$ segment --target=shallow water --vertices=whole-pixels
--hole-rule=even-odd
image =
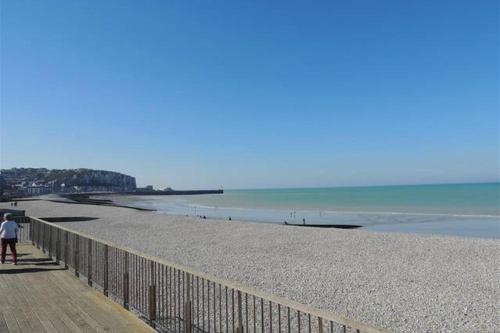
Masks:
[[[280,223],[340,224],[352,224],[361,225],[370,230],[443,234],[475,237],[500,238],[499,228],[500,222],[499,206],[500,196],[500,183],[482,184],[423,185],[335,188],[283,189],[251,190],[228,190],[222,195],[168,196],[143,196],[115,197],[114,200],[126,204],[155,209],[159,212],[180,215],[204,216],[211,218],[253,221],[257,222]]]

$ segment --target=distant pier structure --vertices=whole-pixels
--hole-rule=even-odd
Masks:
[[[114,193],[112,194],[135,195],[190,195],[213,194],[223,194],[225,190],[221,189],[214,190],[161,190],[163,191],[157,190],[152,191],[148,190],[140,190]]]

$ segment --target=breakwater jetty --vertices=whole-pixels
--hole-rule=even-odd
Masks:
[[[221,189],[216,189],[218,190],[178,190],[156,191],[131,191],[114,193],[110,193],[108,194],[121,195],[192,195],[215,194],[222,194],[225,192]]]
[[[47,199],[47,200],[54,202],[79,204],[112,206],[128,208],[146,211],[155,211],[150,209],[118,204],[109,199],[102,198],[103,196],[110,195],[118,196],[119,195],[148,196],[159,195],[191,195],[214,194],[224,194],[223,189],[217,190],[179,190],[151,191],[138,191],[116,192],[95,192],[81,193],[59,194],[57,198]]]

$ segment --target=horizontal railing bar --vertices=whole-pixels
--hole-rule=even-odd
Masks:
[[[214,282],[226,287],[249,294],[274,303],[297,310],[301,312],[322,318],[327,321],[332,321],[338,324],[343,325],[368,333],[390,333],[388,330],[374,327],[360,322],[356,320],[347,318],[331,311],[320,309],[307,305],[258,290],[252,287],[247,286],[235,281],[226,280],[168,260],[148,255],[128,247],[120,245],[61,226],[51,222],[48,222],[38,218],[30,216],[30,218],[39,222],[65,231],[84,238],[89,239],[125,252],[159,263],[190,274],[194,276]]]

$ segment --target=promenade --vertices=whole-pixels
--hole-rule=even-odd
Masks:
[[[131,332],[155,332],[152,328],[119,305],[84,283],[77,278],[62,266],[57,264],[40,251],[28,243],[19,243],[18,248],[18,265],[12,265],[8,254],[6,263],[0,266],[0,332]]]

